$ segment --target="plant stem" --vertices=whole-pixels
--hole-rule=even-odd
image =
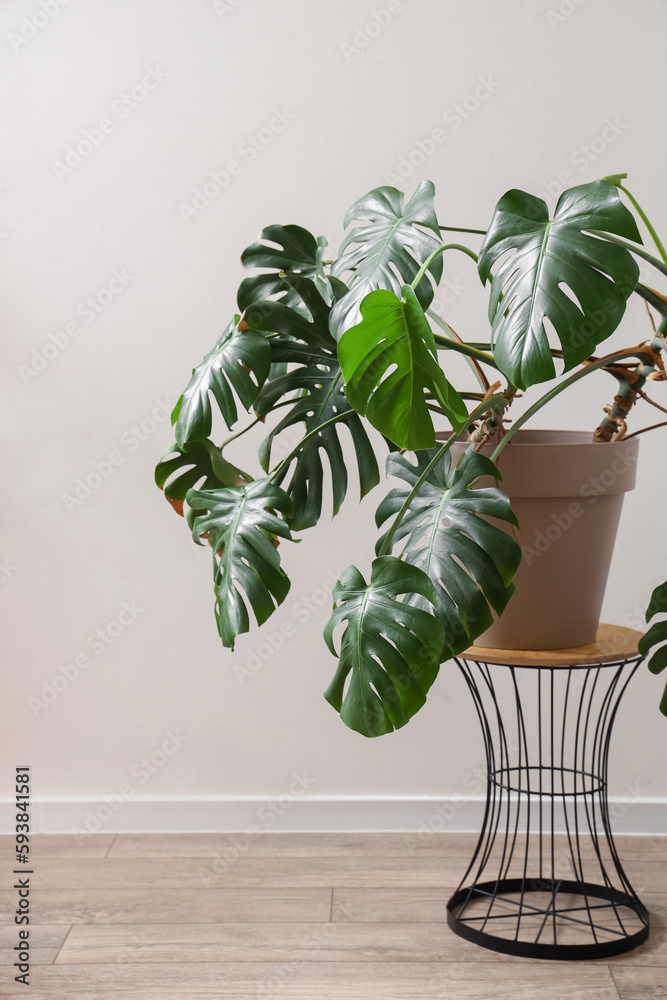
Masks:
[[[421,267],[411,285],[414,290],[422,279],[426,271],[430,266],[434,259],[449,249],[456,249],[466,254],[476,262],[478,261],[478,255],[464,245],[454,243],[444,245],[435,250],[426,260]]]
[[[439,229],[442,231],[446,231],[468,233],[473,234],[486,235],[486,230],[473,229],[469,228],[463,228],[439,225]]]
[[[240,437],[252,428],[260,421],[261,417],[256,417],[253,421],[244,428],[227,437],[219,446],[221,451],[230,443]]]
[[[626,194],[638,213],[645,225],[653,240],[664,263],[667,264],[667,252],[659,238],[656,231],[644,211],[630,191],[622,184],[618,182],[617,187]]]
[[[295,401],[292,399],[279,402],[272,407],[266,413],[256,417],[250,424],[226,438],[219,446],[221,452],[229,443],[242,436],[259,422],[264,420],[267,415],[282,406],[290,405]]]
[[[662,422],[652,425],[646,427],[625,436],[622,440],[627,440],[645,432],[665,426],[667,426],[667,421],[662,421]]]
[[[617,440],[624,436],[627,426],[627,419],[636,399],[636,394],[625,373],[621,373],[617,368],[610,371],[618,380],[618,390],[611,404],[604,407],[605,416],[601,421],[594,433],[594,440],[603,443]],[[641,378],[642,385],[646,379]],[[636,376],[640,366],[636,370]]]
[[[444,348],[455,350],[469,357],[489,365],[498,371],[498,367],[493,356],[476,348],[472,347],[464,342],[460,341],[434,333],[434,338],[437,344]],[[440,317],[429,309],[426,313],[443,329],[449,331],[447,323]]]
[[[643,298],[645,302],[653,306],[663,317],[667,316],[667,301],[648,287],[639,282],[635,287],[634,291]]]
[[[443,416],[445,415],[443,409],[438,405],[431,402],[435,397],[427,394],[426,399],[429,400],[426,404],[427,408],[433,412]],[[474,401],[478,402],[485,398],[483,394],[479,393],[460,392],[459,394],[462,399]]]
[[[655,257],[638,244],[606,232],[591,229],[590,231],[593,235],[598,236],[609,242],[614,243],[645,259],[665,275],[667,275],[667,264]]]
[[[479,402],[487,398],[486,394],[479,392],[469,392],[461,391],[459,394],[463,400],[464,399],[471,400]],[[436,398],[430,394],[426,394],[426,398],[429,400]]]
[[[292,450],[285,459],[281,461],[274,471],[269,476],[269,480],[273,481],[276,476],[280,474],[284,467],[288,466],[305,442],[321,432],[325,428],[341,420],[350,418],[358,415],[356,410],[351,409],[338,414],[320,424],[311,431],[306,434]]]
[[[498,456],[514,435],[529,419],[545,405],[563,391],[586,375],[594,371],[631,357],[640,357],[642,353],[640,348],[606,356],[578,371],[565,379],[546,393],[522,414],[511,426],[491,456],[491,461],[496,462]],[[652,362],[650,356],[648,356],[648,363]]]
[[[396,532],[412,501],[431,472],[443,455],[449,451],[455,441],[465,429],[492,406],[495,401],[505,400],[504,394],[495,394],[482,402],[469,416],[465,427],[459,432],[454,432],[438,450],[416,482],[395,518],[381,546],[378,557],[382,557],[389,551]]]
[[[638,394],[639,396],[651,405],[665,413],[667,413],[667,409],[659,404],[649,397],[646,393],[639,389]]]
[[[466,355],[465,356],[468,364],[480,385],[484,393],[487,393],[490,387],[490,383],[484,371],[478,361]],[[431,317],[456,340],[457,343],[463,344],[462,338],[443,320],[433,311],[429,309],[426,313]],[[477,349],[480,349],[478,345]]]
[[[649,348],[655,353],[649,365],[641,361],[633,365],[615,366],[606,369],[618,380],[618,390],[611,404],[604,408],[605,415],[594,433],[594,441],[601,442],[616,441],[623,438],[627,430],[627,420],[629,413],[650,377],[656,372],[656,367],[664,373],[664,364],[661,358],[662,350],[665,345],[662,333],[667,322],[664,314],[658,330],[652,323],[654,335]]]

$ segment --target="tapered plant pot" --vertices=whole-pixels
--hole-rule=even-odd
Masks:
[[[516,591],[501,617],[475,641],[477,646],[507,649],[555,649],[583,645],[595,641],[624,495],[635,486],[639,440],[635,438],[614,443],[595,443],[590,432],[529,430],[519,431],[498,457],[498,467],[503,477],[501,486],[508,494],[520,525],[517,535],[522,548],[522,561],[514,580]],[[456,461],[466,445],[456,443],[453,457]],[[494,446],[486,445],[482,453],[491,454]]]

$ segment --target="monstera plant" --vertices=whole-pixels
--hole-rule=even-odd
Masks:
[[[378,430],[385,440],[387,473],[403,482],[380,501],[376,524],[383,529],[371,567],[348,567],[336,584],[325,640],[339,663],[325,696],[349,727],[372,737],[402,726],[421,708],[443,662],[469,647],[509,603],[522,552],[508,527],[517,522],[495,462],[514,434],[550,400],[584,377],[602,369],[613,377],[613,400],[594,436],[600,445],[623,436],[631,405],[646,396],[646,382],[663,380],[667,298],[639,280],[639,257],[667,276],[667,254],[649,220],[619,175],[565,190],[551,218],[544,200],[516,189],[500,198],[487,231],[442,225],[435,214],[433,184],[423,181],[406,205],[402,192],[386,185],[370,192],[350,207],[344,222],[348,231],[336,260],[326,260],[327,242],[296,225],[270,226],[241,255],[246,274],[238,289],[238,311],[193,374],[172,414],[175,442],[166,449],[156,469],[156,482],[177,512],[184,514],[195,541],[212,550],[216,617],[222,644],[233,649],[236,637],[250,628],[251,614],[261,626],[284,600],[291,586],[279,555],[285,543],[318,522],[323,510],[324,464],[329,466],[334,515],[347,497],[348,475],[340,433],[344,423],[350,436],[362,497],[380,484],[379,460],[367,426]],[[485,342],[462,340],[431,306],[446,254],[462,252],[472,259],[488,294],[490,331]],[[616,330],[633,293],[645,299],[652,326],[647,340],[604,355],[597,348]],[[649,667],[657,673],[667,666],[667,586],[655,590],[646,617],[659,617],[642,641],[643,654],[654,648]],[[241,469],[228,458],[228,445],[261,420],[271,429],[259,449],[259,471]],[[547,390],[510,424],[503,423],[515,399],[525,389],[544,382]],[[452,355],[464,355],[477,382],[474,392],[454,388]],[[301,438],[287,456],[273,462],[275,440],[292,427],[300,428]],[[219,445],[211,440],[215,408],[232,433]],[[449,231],[471,234],[480,250],[445,240]],[[641,219],[657,249],[657,256],[645,250],[635,218]],[[462,437],[470,443],[458,462],[452,461],[452,445]],[[435,416],[449,425],[445,440],[436,440]],[[239,413],[253,418],[235,431]],[[660,708],[667,715],[667,693]]]

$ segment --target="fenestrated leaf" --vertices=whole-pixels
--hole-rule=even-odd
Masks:
[[[236,636],[249,630],[248,603],[251,607],[260,626],[286,598],[291,583],[280,565],[280,558],[271,536],[292,538],[286,522],[273,511],[288,515],[291,508],[289,497],[267,479],[260,479],[241,487],[194,491],[189,491],[186,498],[189,508],[187,519],[196,543],[205,532],[213,551],[215,610],[219,633],[224,645],[233,649]]]
[[[312,431],[336,415],[349,411],[351,416],[327,427],[304,443],[275,481],[283,484],[289,474],[289,483],[284,487],[294,503],[290,525],[295,531],[317,524],[322,508],[323,468],[321,450],[326,453],[331,470],[334,514],[338,512],[347,492],[347,471],[339,437],[339,427],[345,424],[352,437],[359,472],[361,497],[378,484],[380,476],[376,458],[362,422],[353,410],[343,391],[344,382],[336,354],[336,344],[329,331],[328,322],[330,309],[308,279],[293,277],[287,280],[308,311],[308,317],[280,302],[264,302],[249,306],[245,315],[246,322],[253,328],[273,334],[269,339],[273,365],[289,369],[268,380],[255,401],[256,412],[262,416],[285,397],[295,399],[293,404],[262,445],[259,456],[267,472],[275,436],[295,424],[304,424],[304,434]]]
[[[519,190],[511,190],[499,201],[479,255],[479,275],[485,282],[494,264],[499,261],[492,282],[488,316],[492,324],[496,362],[509,379],[521,389],[556,376],[544,320],[552,322],[562,346],[566,371],[585,360],[598,344],[613,333],[623,316],[626,302],[636,285],[640,270],[629,250],[584,232],[592,230],[610,233],[642,243],[635,221],[611,183],[598,181],[568,189],[560,197],[551,221],[545,201]],[[563,288],[568,287],[576,302]]]
[[[392,556],[384,556],[373,561],[370,585],[366,583],[358,569],[352,565],[342,574],[333,591],[335,607],[324,633],[329,648],[339,659],[337,671],[324,697],[338,711],[347,726],[363,735],[371,737],[385,734],[406,724],[425,702],[427,693],[438,672],[443,638],[442,625],[432,613],[398,600],[401,595],[419,594],[427,605],[436,603],[433,584],[422,571]],[[343,621],[347,621],[339,655],[334,647],[333,631]]]
[[[368,295],[361,306],[362,322],[343,333],[338,345],[338,355],[346,383],[346,396],[358,412],[364,414],[372,424],[399,447],[412,450],[432,447],[435,443],[435,433],[431,416],[426,403],[425,390],[431,391],[456,431],[463,427],[467,418],[466,407],[456,390],[450,385],[438,363],[433,333],[412,288],[404,285],[401,299],[390,290],[378,290]]]
[[[496,487],[471,488],[477,477],[488,475],[500,479],[498,470],[490,459],[470,449],[465,452],[456,469],[451,469],[450,454],[446,453],[435,466],[414,498],[393,539],[393,545],[406,538],[401,558],[423,570],[435,585],[437,615],[444,627],[445,644],[442,655],[443,661],[466,649],[493,621],[491,607],[501,614],[515,589],[511,581],[519,565],[521,554],[520,546],[511,536],[484,518],[493,517],[514,525],[518,523],[506,494]],[[381,503],[375,516],[378,526],[395,517],[419,478],[437,452],[432,450],[418,453],[416,466],[407,455],[392,453],[387,458],[387,475],[406,480],[409,489],[394,488]]]
[[[667,645],[661,645],[667,642],[667,620],[663,619],[652,624],[648,631],[639,641],[638,648],[641,655],[646,657],[653,650],[648,663],[649,670],[655,674],[661,673],[667,666]],[[646,614],[647,623],[655,616],[661,614],[667,614],[667,582],[654,589]],[[660,705],[660,711],[667,716],[667,684]]]
[[[257,241],[246,248],[241,258],[244,269],[270,269],[269,273],[257,274],[244,278],[239,287],[237,296],[238,306],[243,311],[251,304],[268,298],[279,293],[283,293],[283,303],[299,310],[302,306],[301,300],[292,287],[283,278],[281,271],[286,275],[296,275],[312,279],[325,301],[331,301],[331,291],[325,275],[322,259],[327,243],[326,238],[321,236],[316,239],[308,230],[296,225],[273,225],[265,227]]]
[[[403,193],[388,185],[374,189],[353,204],[346,214],[344,223],[346,227],[354,220],[366,220],[363,224],[351,230],[340,247],[340,256],[332,266],[331,273],[339,278],[350,273],[346,282],[351,290],[335,304],[331,314],[330,325],[334,338],[339,339],[344,331],[360,321],[360,304],[367,294],[377,289],[389,289],[399,294],[404,283],[411,283],[428,256],[441,245],[440,232],[433,204],[434,187],[431,181],[421,181],[405,208]],[[434,294],[431,283],[426,277],[417,285],[417,296],[424,310],[430,305]],[[428,269],[438,283],[441,277],[443,266],[442,257],[438,255]]]
[[[271,354],[266,338],[256,332],[239,328],[240,317],[235,315],[212,350],[194,371],[191,380],[177,404],[172,417],[177,442],[181,447],[189,442],[208,437],[212,428],[212,410],[209,392],[215,397],[226,424],[231,429],[238,416],[234,391],[246,410],[250,408],[269,373]]]
[[[179,448],[175,442],[169,445],[164,451],[155,469],[155,482],[164,493],[169,502],[179,514],[183,515],[183,504],[188,490],[198,485],[205,490],[221,487],[238,485],[241,481],[249,481],[250,477],[224,458],[219,449],[211,440],[205,439],[192,442],[183,448]]]

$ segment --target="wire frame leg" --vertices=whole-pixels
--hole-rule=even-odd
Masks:
[[[642,658],[582,667],[508,666],[456,659],[470,691],[482,731],[487,760],[487,798],[481,832],[473,856],[458,888],[447,904],[449,926],[458,935],[493,950],[523,957],[571,960],[610,957],[642,945],[649,933],[649,916],[624,871],[613,838],[607,791],[610,739],[619,703]]]

